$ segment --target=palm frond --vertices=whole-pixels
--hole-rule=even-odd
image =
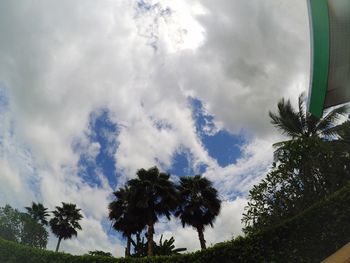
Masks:
[[[345,106],[339,107],[331,111],[324,117],[320,120],[316,127],[316,131],[324,135],[334,135],[330,129],[333,127],[334,127],[334,123],[337,121],[348,112],[348,107],[344,105]]]
[[[289,100],[285,101],[284,99],[281,99],[278,104],[278,114],[275,114],[269,111],[269,115],[271,119],[271,123],[281,131],[282,133],[287,135],[291,137],[297,137],[301,134],[303,133],[303,126],[300,120],[300,116],[299,116],[298,112],[294,111],[294,110]]]

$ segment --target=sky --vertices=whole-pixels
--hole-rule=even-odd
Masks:
[[[78,237],[61,242],[61,250],[75,254],[83,254],[90,250],[110,251],[116,256],[123,256],[125,240],[111,229],[107,216],[107,205],[112,199],[112,192],[135,176],[136,170],[157,165],[161,170],[169,173],[175,182],[179,177],[200,174],[211,180],[220,193],[222,209],[212,228],[208,227],[204,232],[208,245],[227,240],[242,233],[241,219],[250,188],[265,176],[272,162],[272,144],[282,138],[269,122],[268,111],[275,111],[278,100],[285,96],[295,103],[299,93],[308,90],[310,69],[310,44],[307,6],[305,0],[215,0],[100,0],[25,0],[21,1],[3,0],[0,4],[0,205],[9,204],[21,210],[33,201],[41,202],[51,210],[62,202],[76,203],[84,215]],[[174,236],[178,247],[186,247],[190,252],[200,248],[195,230],[189,227],[183,228],[175,217],[170,221],[161,218],[155,227],[157,241],[162,233],[167,238]],[[58,240],[50,234],[48,248],[53,250]]]

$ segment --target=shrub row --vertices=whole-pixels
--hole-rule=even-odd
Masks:
[[[138,259],[110,258],[91,256],[74,256],[63,253],[56,253],[44,250],[36,249],[0,239],[0,262],[5,263],[15,263],[19,262],[34,263],[42,263],[46,262],[61,263],[65,262],[80,263],[98,263],[102,262],[127,263],[151,263],[166,262],[183,263],[202,262],[209,263],[240,262],[244,263],[265,262],[319,262],[334,252],[350,240],[350,185],[347,185],[340,191],[314,205],[297,216],[288,220],[282,224],[261,232],[245,237],[239,237],[231,241],[220,243],[204,251],[169,257],[158,257]]]

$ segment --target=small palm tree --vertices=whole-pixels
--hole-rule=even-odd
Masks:
[[[215,219],[219,214],[221,206],[221,202],[218,197],[218,193],[209,180],[199,175],[192,177],[184,177],[180,178],[180,185],[177,187],[180,194],[180,203],[175,215],[179,217],[183,226],[188,225],[192,226],[197,230],[202,250],[206,248],[206,242],[204,238],[204,232],[205,226],[210,225],[213,227],[213,223]]]
[[[67,203],[62,202],[62,207],[56,206],[56,210],[52,212],[54,217],[49,222],[52,231],[55,236],[58,237],[58,242],[56,248],[56,252],[58,251],[62,239],[69,239],[73,237],[73,236],[77,236],[77,231],[82,229],[79,222],[84,216],[80,213],[81,209],[77,209],[75,204]]]
[[[48,222],[46,218],[49,216],[49,213],[47,212],[48,208],[45,208],[42,203],[38,203],[32,202],[32,206],[30,207],[25,207],[25,208],[30,216],[37,222],[43,225],[47,226],[48,224]]]
[[[125,256],[130,256],[131,242],[131,235],[140,232],[147,225],[141,212],[138,212],[131,203],[130,196],[130,188],[126,186],[124,188],[120,188],[118,191],[114,192],[115,200],[110,203],[108,207],[109,211],[109,218],[112,222],[112,225],[115,230],[123,233],[123,236],[127,238],[127,246],[125,252]]]
[[[128,184],[131,188],[132,202],[136,207],[142,211],[148,227],[147,233],[148,245],[148,256],[152,256],[154,253],[154,243],[153,239],[154,231],[154,225],[160,216],[165,215],[170,220],[171,212],[175,210],[177,206],[178,200],[175,184],[169,180],[170,174],[160,173],[157,167],[154,167],[147,170],[141,169],[137,171],[137,178],[129,181]]]
[[[174,246],[175,241],[174,237],[172,237],[168,240],[169,239],[161,240],[163,239],[163,235],[162,234],[159,241],[159,245],[156,245],[155,250],[155,254],[160,256],[164,256],[177,255],[181,253],[179,252],[183,252],[187,250],[186,248],[175,248],[175,244]]]
[[[175,241],[174,237],[171,237],[168,241],[168,239],[163,240],[163,236],[162,234],[159,241],[159,245],[154,242],[154,255],[159,256],[167,256],[181,254],[179,253],[188,250],[185,248],[175,248],[175,244],[174,246]],[[143,236],[141,240],[140,234],[139,236],[138,234],[136,242],[132,241],[133,244],[135,248],[135,253],[131,256],[136,257],[146,257],[147,255],[148,246],[148,242],[145,242],[145,240]],[[147,233],[145,236],[147,237]]]

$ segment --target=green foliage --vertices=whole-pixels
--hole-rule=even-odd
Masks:
[[[30,215],[26,214],[27,213],[22,213],[21,216],[22,225],[21,223],[22,230],[21,233],[21,242],[19,243],[29,245],[38,248],[46,248],[47,243],[48,239],[48,233],[44,227],[40,224],[31,218]]]
[[[348,144],[350,144],[350,120],[348,120],[341,125],[337,131],[337,134],[340,138],[340,140]]]
[[[32,206],[30,207],[25,207],[28,213],[34,220],[43,225],[46,226],[48,225],[47,217],[49,216],[49,213],[46,211],[49,210],[42,205],[44,204],[32,202]]]
[[[163,239],[163,235],[161,235],[158,245],[155,241],[154,244],[154,255],[157,256],[164,256],[177,255],[181,252],[188,250],[185,248],[175,248],[174,241],[175,243],[175,241],[174,237],[172,237],[168,240],[169,239],[161,240]],[[132,241],[134,248],[134,254],[130,255],[133,257],[139,258],[148,256],[147,255],[148,246],[148,242],[145,242],[144,236],[141,240],[139,233],[137,236],[137,240],[136,242]]]
[[[148,242],[145,242],[145,237],[142,237],[141,239],[141,234],[140,232],[136,234],[136,243],[132,238],[131,241],[132,242],[134,249],[134,253],[130,255],[133,257],[139,258],[148,256],[147,255],[148,245]]]
[[[15,209],[8,205],[4,206],[6,207],[0,208],[0,236],[5,239],[7,240],[14,241],[20,243],[21,229],[20,230],[21,221],[21,217],[19,212]]]
[[[345,124],[335,128],[335,122],[347,111],[346,107],[341,107],[331,111],[324,117],[320,121],[305,111],[304,99],[302,94],[299,98],[298,110],[294,110],[289,100],[282,99],[278,104],[278,114],[270,113],[271,123],[290,139],[275,144],[275,163],[266,177],[258,184],[253,187],[249,194],[249,201],[243,219],[245,226],[244,233],[252,233],[274,225],[296,215],[322,198],[338,190],[350,180],[350,171],[349,146],[344,148]]]
[[[77,209],[75,204],[71,204],[62,202],[62,207],[56,206],[56,210],[52,211],[54,216],[50,221],[50,226],[53,233],[55,235],[58,237],[58,243],[56,248],[56,252],[58,251],[60,243],[62,239],[69,239],[73,237],[73,236],[77,236],[77,231],[82,229],[79,222],[83,217],[80,211],[82,209]]]
[[[247,208],[243,216],[243,220],[246,224],[245,232],[248,233],[263,229],[278,223],[301,212],[322,198],[338,190],[348,182],[350,178],[350,159],[343,154],[330,150],[331,142],[325,142],[308,139],[303,144],[297,141],[289,142],[289,151],[285,154],[280,153],[279,162],[275,164],[265,178],[251,189],[249,193],[249,200]],[[303,147],[308,154],[300,157],[300,147]],[[304,162],[304,172],[299,168]],[[320,143],[317,147],[314,144]],[[312,172],[306,172],[307,169]]]
[[[99,263],[116,262],[114,258],[103,257],[99,256],[73,256],[69,254],[61,253],[56,253],[52,251],[42,250],[32,248],[28,246],[20,245],[10,241],[6,241],[0,238],[0,262],[3,263],[66,263]],[[126,262],[124,261],[118,261],[121,262]]]
[[[42,225],[38,223],[28,214],[22,213],[8,205],[4,207],[0,208],[0,237],[1,237],[7,240],[14,241],[18,243],[29,245],[38,248],[45,248],[47,244],[48,234],[46,230]]]
[[[183,252],[187,250],[186,248],[175,248],[174,241],[175,243],[175,241],[174,237],[172,237],[168,240],[169,239],[164,239],[166,240],[162,241],[163,235],[161,235],[161,237],[159,241],[159,244],[156,244],[155,249],[155,255],[164,256],[177,255],[181,253],[179,252]]]
[[[348,242],[350,238],[350,205],[350,185],[344,186],[344,188],[309,208],[300,214],[286,221],[282,224],[273,227],[269,229],[252,234],[245,237],[239,237],[231,241],[218,244],[213,247],[195,253],[183,254],[185,255],[147,257],[139,259],[131,258],[110,258],[95,256],[74,256],[66,254],[36,249],[0,239],[0,262],[5,263],[42,263],[46,262],[63,263],[79,263],[83,262],[88,263],[110,262],[121,263],[130,263],[134,262],[145,263],[158,263],[162,262],[183,263],[197,263],[204,262],[208,263],[227,262],[244,263],[267,262],[320,262]]]

